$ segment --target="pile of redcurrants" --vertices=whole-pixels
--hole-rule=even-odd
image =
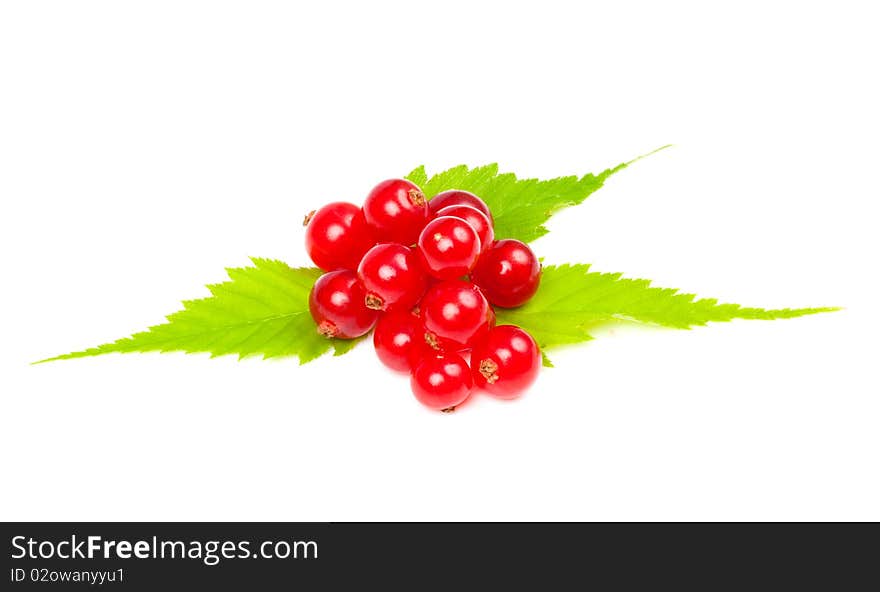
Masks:
[[[527,244],[512,239],[494,240],[493,216],[485,202],[470,192],[459,190],[443,191],[428,201],[420,188],[406,179],[392,179],[381,182],[368,194],[362,208],[347,202],[332,202],[306,216],[305,248],[316,265],[325,271],[311,289],[309,305],[319,333],[329,338],[354,339],[375,328],[373,339],[378,358],[391,369],[411,373],[411,387],[418,401],[431,408],[449,412],[466,400],[475,385],[498,398],[514,398],[533,383],[542,364],[538,343],[523,329],[510,325],[495,326],[494,306],[508,308],[520,306],[534,295],[541,281],[541,264]]]

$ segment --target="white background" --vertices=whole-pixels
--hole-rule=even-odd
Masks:
[[[726,10],[704,3],[615,3],[613,8],[574,2],[303,3],[301,2],[4,2],[0,8],[0,255],[2,262],[0,353],[0,519],[9,520],[535,520],[879,520],[880,514],[877,287],[878,39],[871,3],[740,2]],[[381,368],[367,344],[342,359],[323,358],[309,365],[180,354],[111,356],[31,366],[33,360],[115,339],[158,322],[252,254],[305,265],[300,223],[304,212],[332,199],[360,200],[374,183],[424,163],[432,170],[495,161],[522,176],[547,177],[600,170],[667,143],[676,145],[618,174],[582,206],[559,214],[534,249],[549,262],[580,261],[728,301],[767,307],[840,305],[844,312],[782,322],[738,322],[687,331],[616,329],[585,345],[552,354],[556,364],[521,401],[505,404],[481,397],[451,416],[424,411],[409,394],[407,380]]]

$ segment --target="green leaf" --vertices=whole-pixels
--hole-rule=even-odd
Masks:
[[[169,315],[165,323],[108,344],[50,358],[42,362],[112,353],[181,351],[210,353],[212,357],[230,354],[246,357],[259,354],[264,358],[296,356],[305,364],[332,349],[337,357],[350,351],[360,340],[332,340],[319,336],[308,309],[308,292],[322,272],[314,268],[293,268],[277,260],[252,258],[253,267],[227,269],[230,281],[208,286],[210,297],[183,302],[183,310]],[[535,297],[521,308],[497,310],[498,324],[516,324],[530,331],[544,349],[591,340],[590,327],[611,321],[635,321],[682,329],[715,321],[788,318],[836,310],[832,308],[774,309],[747,308],[681,293],[676,290],[651,287],[648,280],[625,279],[619,274],[589,272],[588,264],[545,266],[541,286]],[[572,176],[549,180],[517,179],[512,173],[500,174],[496,164],[473,168],[461,165],[429,177],[422,165],[406,176],[432,197],[445,189],[464,189],[480,195],[494,212],[496,238],[515,238],[528,242],[548,233],[543,225],[557,210],[581,203],[614,173],[667,146],[594,175]],[[553,366],[545,354],[544,365]]]
[[[651,287],[648,280],[622,278],[620,273],[590,272],[587,264],[544,266],[540,288],[532,300],[517,309],[497,309],[497,324],[516,324],[528,330],[543,348],[582,342],[592,339],[588,329],[596,324],[612,321],[633,321],[680,329],[716,322],[744,319],[767,320],[789,318],[837,310],[837,308],[766,309],[742,307],[736,304],[723,304],[714,299],[696,299],[694,294],[680,293],[674,289]]]
[[[47,361],[76,358],[112,353],[145,352],[204,352],[216,356],[232,354],[242,357],[260,355],[264,358],[297,356],[301,364],[311,361],[332,348],[337,356],[348,353],[359,340],[338,340],[324,338],[318,334],[308,307],[308,296],[314,281],[323,273],[317,268],[292,268],[282,262],[268,259],[252,258],[253,267],[227,269],[230,281],[208,286],[211,296],[203,299],[184,301],[182,310],[167,316],[167,323],[151,327],[147,330],[108,344],[43,360]]]
[[[668,147],[664,146],[649,153],[596,174],[587,174],[583,176],[566,176],[548,180],[528,179],[519,179],[512,173],[499,173],[497,163],[473,168],[464,165],[460,165],[428,177],[424,166],[420,166],[408,174],[407,178],[421,187],[429,199],[443,190],[460,189],[469,191],[481,197],[489,206],[494,216],[496,239],[513,238],[526,242],[530,242],[549,232],[543,224],[561,209],[581,203],[594,192],[602,187],[609,177],[633,163]]]

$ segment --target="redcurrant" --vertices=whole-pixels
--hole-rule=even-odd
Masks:
[[[422,359],[429,355],[435,355],[437,352],[429,347],[425,340],[425,331],[423,323],[419,317],[411,311],[400,310],[389,312],[381,316],[376,325],[373,335],[373,340],[376,353],[382,363],[391,369],[403,372],[411,372]]]
[[[479,210],[471,206],[463,205],[452,205],[439,209],[436,214],[437,217],[446,216],[450,216],[462,219],[474,228],[480,240],[481,247],[481,251],[484,251],[490,247],[494,241],[494,231],[491,223],[486,215]]]
[[[424,194],[418,186],[404,179],[390,179],[380,183],[368,194],[363,206],[365,218],[378,240],[385,242],[394,242],[409,246],[415,243],[428,218],[428,207]]]
[[[494,328],[475,344],[471,356],[472,375],[475,385],[485,390],[498,398],[507,399],[516,397],[531,385],[537,377],[541,364],[540,350],[534,339],[523,329],[510,325],[502,325]]]
[[[496,242],[481,255],[471,275],[471,279],[484,293],[487,299],[494,305],[507,308],[520,306],[530,299],[538,289],[541,276],[541,266],[533,251],[523,242],[512,239],[505,239]]]
[[[426,272],[437,279],[448,279],[459,278],[469,273],[476,263],[481,249],[480,240],[474,228],[463,219],[449,216],[443,216],[433,220],[426,225],[419,237],[418,244],[422,262]]]
[[[469,367],[465,361],[460,355],[453,353],[425,357],[416,367],[411,376],[411,387],[414,394],[419,401],[426,406],[436,410],[451,411],[467,399],[473,387],[473,381]]]
[[[481,199],[472,193],[464,190],[448,190],[437,194],[428,201],[430,212],[435,215],[442,208],[453,205],[467,205],[476,208],[486,215],[492,224],[494,223],[492,214],[487,204]]]
[[[345,202],[333,202],[309,214],[304,223],[307,227],[305,233],[305,247],[310,257],[317,266],[326,271],[341,269],[355,270],[361,258],[376,242],[360,208],[353,204]]]
[[[434,285],[427,291],[420,305],[421,315],[428,333],[427,339],[433,345],[450,350],[470,348],[475,337],[485,330],[494,315],[486,299],[478,288],[470,282],[459,280],[447,280]]]
[[[309,297],[309,306],[311,314],[318,326],[318,332],[327,337],[350,339],[366,334],[376,322],[379,313],[365,306],[365,293],[353,271],[347,270],[339,270],[326,273],[316,280]]]
[[[425,291],[427,284],[427,278],[415,251],[403,245],[391,243],[383,243],[375,246],[365,254],[358,267],[358,277],[366,292],[365,301],[367,307],[375,310],[410,309],[417,303]]]

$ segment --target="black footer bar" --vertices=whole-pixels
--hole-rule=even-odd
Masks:
[[[146,590],[167,589],[207,589],[208,585],[241,590],[301,586],[311,589],[381,585],[417,589],[445,584],[467,589],[480,585],[532,584],[542,590],[595,584],[625,589],[637,585],[714,586],[718,584],[778,587],[804,583],[834,587],[878,582],[876,563],[880,530],[877,524],[792,524],[482,523],[1,523],[0,530],[4,543],[0,589],[13,591],[32,587]]]

